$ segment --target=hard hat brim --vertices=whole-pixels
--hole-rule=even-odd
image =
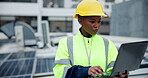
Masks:
[[[107,15],[103,14],[86,14],[82,15],[79,16],[98,16],[105,17],[109,17]],[[78,18],[78,14],[76,14],[72,17],[77,18]]]

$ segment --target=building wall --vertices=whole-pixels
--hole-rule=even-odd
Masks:
[[[63,32],[67,31],[68,32],[73,32],[74,34],[78,31],[79,25],[76,21],[78,20],[76,19],[67,20],[67,18],[73,18],[73,16],[75,13],[75,8],[76,6],[81,0],[47,0],[29,0],[33,2],[26,2],[18,1],[20,2],[15,2],[15,0],[9,0],[3,1],[5,0],[1,1],[0,2],[0,26],[9,22],[17,21],[15,20],[17,19],[16,17],[20,18],[24,17],[25,21],[33,21],[33,23],[31,22],[33,25],[34,21],[36,26],[33,26],[29,23],[27,24],[31,25],[40,35],[41,27],[41,21],[46,20],[42,18],[44,18],[48,21],[50,29],[51,32],[55,31],[56,27],[58,27],[59,29],[59,24],[61,25],[60,27],[61,31]],[[110,17],[106,19],[110,19],[111,7],[111,6],[114,2],[114,0],[110,1],[111,0],[107,0],[101,1],[103,0],[98,0],[102,5],[104,8],[105,13]],[[99,33],[104,34],[109,34],[109,32],[110,20],[105,21],[107,20],[102,19],[102,25],[99,31]],[[2,18],[13,18],[13,20],[8,20],[10,19],[5,20]],[[53,18],[49,20],[50,17],[53,17],[58,18],[57,20],[53,19]],[[60,17],[66,18],[59,21],[59,18],[62,18]],[[32,16],[36,18],[33,20],[31,20]],[[29,18],[31,19],[29,20],[25,19],[28,18]],[[62,2],[61,4],[59,3]],[[68,30],[67,28],[68,26]],[[105,2],[106,1],[108,2]]]
[[[148,7],[147,3],[148,5],[148,0],[132,0],[130,1],[129,1],[121,3],[114,5],[113,5],[111,21],[111,25],[110,32],[111,30],[111,35],[122,36],[137,37],[141,37],[148,38],[148,34],[147,36],[148,30]]]

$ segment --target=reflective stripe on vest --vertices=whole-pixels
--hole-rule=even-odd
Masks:
[[[59,59],[61,60],[56,60],[55,62],[55,66],[57,64],[62,64],[71,65],[69,59]]]
[[[66,66],[65,65],[63,74],[62,78],[65,78],[68,70],[70,67]]]
[[[107,67],[107,69],[113,67],[115,63],[115,61],[112,61]]]
[[[106,59],[106,68],[105,72],[106,72],[108,63],[108,47],[109,41],[107,39],[103,38],[105,47],[105,51]]]
[[[72,66],[74,65],[73,54],[73,37],[68,37],[67,39],[67,43],[68,53],[70,57],[70,62]],[[105,38],[103,38],[104,43],[105,47],[105,51],[106,59],[106,71],[107,69],[108,68],[113,67],[114,63],[115,62],[111,62],[108,67],[108,47],[109,41]]]
[[[70,60],[68,59],[59,59],[61,60],[56,60],[55,62],[55,66],[57,64],[60,64],[71,65]],[[63,78],[65,78],[67,72],[70,67],[66,66],[64,67],[64,71],[62,77]]]
[[[67,39],[67,43],[68,53],[70,57],[70,62],[72,66],[74,65],[73,54],[73,37],[68,37]]]

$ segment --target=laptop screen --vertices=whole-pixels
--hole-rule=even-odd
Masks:
[[[147,45],[148,45],[148,41],[142,41],[140,42],[136,42],[126,43],[122,44],[120,48],[119,47],[119,52],[115,63],[114,65],[113,72],[112,70],[111,76],[113,76],[118,74],[118,72],[125,73],[125,70],[130,71],[138,69],[141,63],[143,57],[146,51]]]

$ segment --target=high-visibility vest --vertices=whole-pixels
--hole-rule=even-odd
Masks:
[[[101,66],[102,70],[107,72],[110,73],[113,66],[114,62],[116,59],[117,53],[118,53],[116,48],[113,43],[109,40],[107,40],[97,35],[94,35],[90,38],[85,38],[86,43],[87,47],[87,48],[91,48],[91,52],[90,65],[88,63],[88,58],[86,52],[86,50],[84,46],[84,42],[83,37],[80,32],[78,34],[72,37],[65,39],[60,40],[58,48],[56,55],[55,61],[55,65],[53,69],[54,73],[56,78],[64,78],[66,74],[68,69],[74,65],[89,66]],[[93,38],[91,46],[90,44],[87,44],[87,39],[90,39]]]

